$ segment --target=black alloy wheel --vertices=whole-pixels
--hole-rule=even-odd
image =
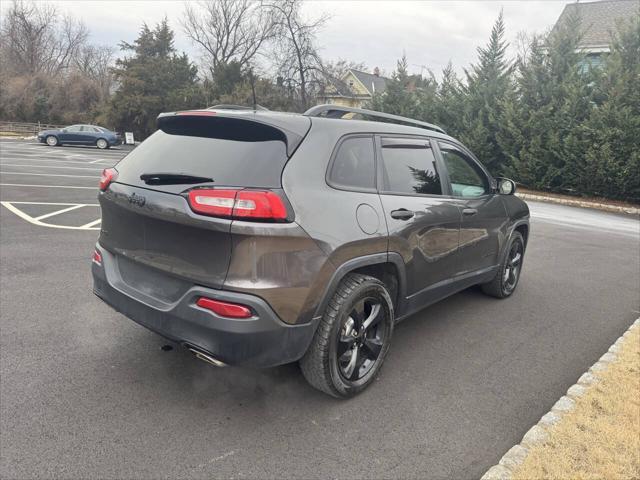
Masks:
[[[343,323],[340,335],[337,339],[336,358],[338,365],[339,371],[344,380],[351,382],[359,380],[366,376],[379,358],[387,335],[387,327],[388,322],[384,321],[385,312],[380,302],[376,298],[368,297],[358,301],[353,307]]]

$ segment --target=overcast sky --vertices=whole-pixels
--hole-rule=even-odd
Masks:
[[[371,69],[377,66],[385,73],[391,73],[395,67],[397,59],[406,51],[412,73],[420,73],[423,65],[439,73],[450,59],[459,71],[476,60],[476,47],[486,43],[492,26],[499,13],[503,8],[508,38],[513,44],[519,31],[543,32],[554,24],[567,1],[323,1],[307,1],[304,13],[312,19],[326,12],[332,16],[318,39],[323,57],[329,59],[345,58],[364,63]],[[153,25],[166,15],[175,31],[177,48],[197,57],[198,53],[185,36],[179,24],[185,2],[165,0],[135,0],[121,1],[61,0],[53,2],[61,9],[81,18],[89,28],[94,43],[115,44],[122,40],[133,41],[142,23]],[[2,0],[3,10],[10,2]]]

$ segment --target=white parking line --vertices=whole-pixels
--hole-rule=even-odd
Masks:
[[[10,156],[0,155],[3,160],[20,161],[25,161],[25,162],[33,160],[55,164],[69,163],[87,165],[88,162],[79,161],[75,160],[62,160],[47,158],[38,157],[38,158],[33,157],[28,159],[24,158],[19,158],[14,156]],[[100,160],[104,162],[111,163],[112,161],[110,160]]]
[[[34,218],[34,220],[38,221],[63,213],[77,209],[82,207],[86,205],[83,204],[77,204],[79,205],[74,205],[66,208],[46,214]]]
[[[81,228],[89,228],[94,226],[100,223],[101,223],[101,219],[97,219],[97,220],[88,223],[80,227]]]
[[[94,227],[102,221],[98,219],[81,226],[59,225],[46,223],[41,221],[42,219],[47,218],[80,208],[90,206],[94,206],[94,204],[67,204],[40,202],[13,202],[1,201],[0,204],[19,217],[33,225],[52,228],[72,230],[100,230],[100,227]],[[18,204],[26,205],[30,204],[37,205],[69,205],[70,207],[46,214],[35,218],[29,215],[13,205]]]
[[[36,176],[59,177],[68,177],[87,178],[91,178],[93,179],[100,178],[100,176],[76,175],[62,174],[34,173],[26,172],[14,172],[0,171],[0,174],[28,175]]]
[[[19,167],[25,167],[32,168],[30,167],[44,168],[63,169],[86,170],[102,170],[102,167],[86,167],[64,166],[52,165],[18,164],[4,163],[0,162],[0,166]]]
[[[80,189],[86,189],[97,190],[97,187],[80,186],[76,186],[54,185],[47,185],[25,184],[1,183],[0,182],[0,186],[5,186],[26,187],[30,187],[53,188],[57,188]]]

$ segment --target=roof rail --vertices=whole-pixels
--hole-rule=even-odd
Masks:
[[[226,110],[236,110],[259,111],[267,111],[268,109],[262,106],[257,104],[254,106],[245,106],[229,104],[219,104],[207,108],[207,110],[223,109]]]
[[[349,113],[360,114],[360,115],[394,121],[446,134],[445,130],[438,126],[428,123],[401,116],[370,110],[351,107],[347,107],[329,104],[325,104],[312,107],[303,114],[310,117],[342,118]]]

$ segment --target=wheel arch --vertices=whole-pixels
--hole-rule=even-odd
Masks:
[[[320,318],[341,281],[350,273],[358,273],[368,275],[377,278],[385,284],[392,298],[396,318],[402,315],[406,305],[406,280],[405,267],[401,256],[393,252],[368,255],[351,259],[345,262],[336,269],[331,278],[315,311],[314,318]]]

